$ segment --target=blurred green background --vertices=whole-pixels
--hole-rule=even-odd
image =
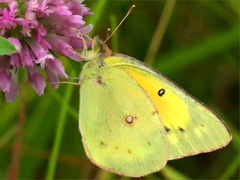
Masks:
[[[85,3],[96,13],[86,20],[94,25],[93,35],[98,35],[104,40],[106,36],[106,31],[108,27],[114,28],[126,13],[133,2],[137,6],[117,32],[108,43],[113,50],[145,61],[177,83],[195,97],[199,99],[217,112],[224,120],[229,127],[233,135],[233,140],[229,145],[221,150],[177,160],[169,161],[167,166],[160,171],[143,178],[148,180],[157,179],[239,179],[239,147],[240,143],[239,130],[239,14],[240,10],[239,1],[235,0],[222,0],[217,1],[211,0],[186,1],[142,0],[129,1],[119,0],[104,0],[98,1],[86,0]],[[0,179],[16,176],[20,179],[34,179],[38,178],[59,179],[130,179],[101,170],[89,161],[84,152],[78,127],[79,93],[79,87],[65,84],[56,90],[48,86],[43,97],[38,97],[29,84],[21,82],[21,92],[16,101],[12,103],[6,103],[3,94],[0,92]],[[68,73],[78,76],[84,63],[78,63],[63,57],[61,57]]]

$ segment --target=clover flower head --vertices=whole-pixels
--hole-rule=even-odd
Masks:
[[[68,77],[60,60],[57,59],[52,52],[55,51],[74,60],[79,61],[83,60],[83,59],[76,50],[83,50],[85,44],[91,44],[88,39],[87,33],[92,29],[92,25],[86,25],[83,16],[91,14],[90,10],[83,4],[83,0],[31,0],[27,1],[7,0],[0,0],[0,35],[8,39],[16,48],[17,52],[13,54],[0,56],[0,88],[5,94],[7,101],[13,101],[18,93],[18,75],[16,69],[22,67],[27,69],[29,81],[32,85],[37,94],[42,95],[46,86],[45,80],[44,76],[40,73],[40,68],[45,71],[49,81],[53,87],[57,88],[59,83],[57,83],[59,77],[67,78]]]

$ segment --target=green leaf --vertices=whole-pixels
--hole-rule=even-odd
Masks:
[[[11,43],[5,38],[0,36],[0,55],[6,55],[11,54],[16,52],[16,50],[15,46]]]

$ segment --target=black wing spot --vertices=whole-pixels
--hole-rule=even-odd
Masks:
[[[167,133],[168,132],[171,130],[171,129],[165,126],[164,127]]]
[[[199,125],[202,127],[204,127],[204,125],[202,124]]]
[[[146,143],[149,145],[147,146],[151,146],[151,143],[150,142]]]
[[[116,151],[118,148],[118,146],[115,146]]]
[[[133,152],[129,149],[128,148],[128,153],[131,154]]]
[[[186,130],[182,128],[183,127],[178,127],[179,131],[184,132]]]
[[[102,146],[106,146],[107,144],[102,141],[100,141],[100,145]]]
[[[165,88],[164,90],[163,88],[159,90],[158,93],[159,96],[163,96],[165,93]]]
[[[152,115],[158,114],[158,111],[154,111],[153,110]]]

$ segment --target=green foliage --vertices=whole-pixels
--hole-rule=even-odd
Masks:
[[[16,52],[16,50],[15,46],[11,43],[5,38],[1,36],[0,37],[0,55],[6,55],[11,54]]]
[[[239,66],[238,62],[239,54],[239,3],[233,0],[228,1],[177,1],[175,5],[163,36],[160,48],[157,52],[153,66],[185,89],[193,95],[214,109],[223,118],[233,134],[233,140],[228,146],[220,150],[209,153],[168,162],[168,166],[158,172],[144,178],[148,180],[161,179],[239,179],[239,149],[240,145],[239,130]],[[65,84],[58,89],[47,88],[43,97],[38,97],[29,86],[20,82],[21,90],[27,95],[24,127],[22,129],[22,144],[19,171],[19,179],[30,179],[45,178],[48,173],[48,179],[130,179],[99,169],[88,160],[84,152],[78,127],[79,95],[79,87]],[[128,18],[109,42],[115,50],[143,60],[146,55],[164,8],[165,1],[140,1],[135,1],[137,7]],[[2,92],[0,95],[0,179],[8,178],[12,150],[15,134],[19,131],[17,125],[22,102],[20,96],[14,103],[6,103]],[[103,40],[106,36],[106,28],[115,27],[118,21],[124,16],[128,9],[132,5],[132,1],[98,1],[86,0],[86,4],[90,6],[94,13],[88,20],[95,25],[92,34],[99,35]],[[79,74],[83,63],[75,62],[61,56],[67,71]],[[0,54],[2,45],[0,38]]]

